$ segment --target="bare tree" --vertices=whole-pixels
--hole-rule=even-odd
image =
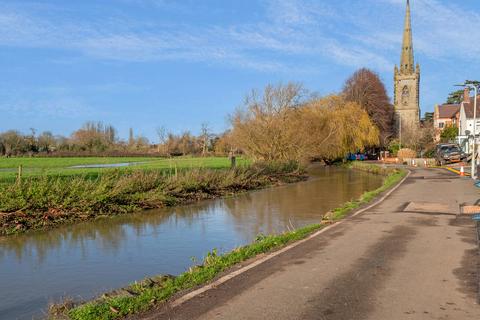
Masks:
[[[168,137],[167,132],[165,126],[161,126],[156,128],[156,131],[158,139],[158,152],[164,154],[168,153],[167,152],[167,143]]]
[[[265,88],[261,97],[254,89],[245,99],[244,108],[238,110],[231,118],[231,122],[233,126],[232,137],[234,142],[250,155],[255,158],[266,160],[288,160],[296,154],[296,144],[291,142],[295,133],[286,129],[294,116],[294,111],[302,105],[305,101],[306,92],[301,84],[295,83],[289,83],[285,85],[280,84],[276,86],[268,85]]]
[[[422,152],[435,149],[435,129],[433,125],[433,121],[425,121],[417,130],[411,131],[407,131],[402,137],[402,145],[413,150],[417,152]]]
[[[111,125],[106,125],[105,127],[104,125],[103,131],[106,142],[111,145],[115,144],[117,139],[117,132],[115,128]]]
[[[201,124],[201,133],[199,138],[200,138],[202,146],[202,156],[205,156],[208,150],[208,145],[211,134],[210,129],[208,123],[205,122]]]
[[[55,143],[55,138],[51,132],[49,131],[45,131],[38,136],[38,145],[39,151],[48,153],[53,150],[52,149]]]
[[[23,135],[18,131],[14,130],[10,130],[5,132],[0,135],[0,140],[2,143],[4,151],[7,156],[20,154],[28,152],[28,143]]]
[[[128,143],[131,147],[135,142],[135,139],[133,131],[133,128],[129,128],[129,138]]]
[[[71,140],[80,150],[97,151],[104,151],[109,149],[115,144],[116,140],[116,130],[113,126],[109,125],[105,125],[101,122],[90,122],[85,123],[82,128],[72,133]]]
[[[218,135],[213,139],[212,140],[212,146],[214,151],[216,155],[220,155],[224,156],[230,154],[228,153],[233,152],[235,151],[232,142],[232,134],[230,130],[228,130],[223,133],[219,135]]]

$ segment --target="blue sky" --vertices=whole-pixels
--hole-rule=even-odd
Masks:
[[[228,127],[227,117],[241,104],[245,94],[253,88],[262,88],[265,84],[291,81],[302,82],[306,88],[322,95],[341,90],[344,80],[359,67],[367,67],[377,71],[385,82],[391,95],[394,64],[399,61],[405,5],[405,0],[103,0],[66,1],[62,0],[0,0],[0,130],[17,129],[26,132],[31,128],[67,135],[87,120],[101,121],[114,125],[125,139],[129,127],[155,141],[155,127],[164,126],[176,133],[187,130],[197,133],[202,122],[208,122],[213,130],[220,132]],[[434,104],[443,101],[455,84],[464,80],[480,78],[480,33],[475,34],[470,31],[480,29],[480,2],[476,0],[455,1],[447,0],[412,0],[412,12],[415,55],[422,68],[421,93],[422,112],[433,110]]]

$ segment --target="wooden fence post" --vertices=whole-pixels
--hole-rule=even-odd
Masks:
[[[235,168],[236,164],[236,158],[234,153],[232,152],[234,151],[230,151],[229,156],[230,161],[230,165],[231,169]]]
[[[22,165],[19,165],[18,170],[17,180],[17,184],[20,185],[21,183],[23,169]]]

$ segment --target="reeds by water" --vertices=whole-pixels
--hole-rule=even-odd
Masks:
[[[83,176],[61,177],[44,176],[24,179],[19,183],[0,186],[0,235],[7,235],[31,229],[50,227],[64,223],[95,218],[102,216],[112,216],[147,209],[169,206],[228,195],[281,183],[298,181],[305,178],[304,171],[295,163],[257,163],[247,166],[240,166],[233,169],[206,169],[200,168],[179,170],[175,173],[165,170],[134,170],[130,171],[112,170],[94,179]]]

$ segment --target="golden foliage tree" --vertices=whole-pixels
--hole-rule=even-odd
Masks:
[[[345,101],[341,96],[332,95],[321,99],[317,99],[310,102],[301,108],[301,117],[298,118],[299,122],[295,126],[300,129],[300,143],[302,146],[302,151],[301,158],[320,158],[326,160],[341,158],[345,156],[348,152],[355,152],[363,149],[367,146],[378,143],[378,130],[371,121],[366,111],[361,108],[357,103]]]
[[[223,156],[227,155],[235,149],[232,141],[231,131],[227,131],[222,134],[214,139],[213,140],[213,147],[215,155],[219,156]]]
[[[246,100],[245,108],[237,111],[231,119],[233,128],[232,133],[232,139],[237,146],[254,159],[282,161],[294,160],[299,161],[315,158],[330,160],[344,157],[346,153],[361,150],[367,146],[377,144],[379,134],[378,130],[369,117],[367,112],[354,102],[347,102],[343,97],[334,95],[319,99],[306,100],[304,91],[300,85],[291,83],[284,86],[267,86],[261,99],[256,95],[250,95]]]
[[[245,98],[245,109],[239,109],[231,118],[231,122],[233,126],[232,135],[232,139],[242,150],[255,159],[260,159],[268,161],[275,160],[291,160],[293,156],[297,153],[295,141],[299,139],[291,129],[291,123],[295,120],[296,110],[302,103],[304,91],[300,84],[290,83],[284,86],[282,85],[275,86],[267,85],[261,98],[255,90]]]

